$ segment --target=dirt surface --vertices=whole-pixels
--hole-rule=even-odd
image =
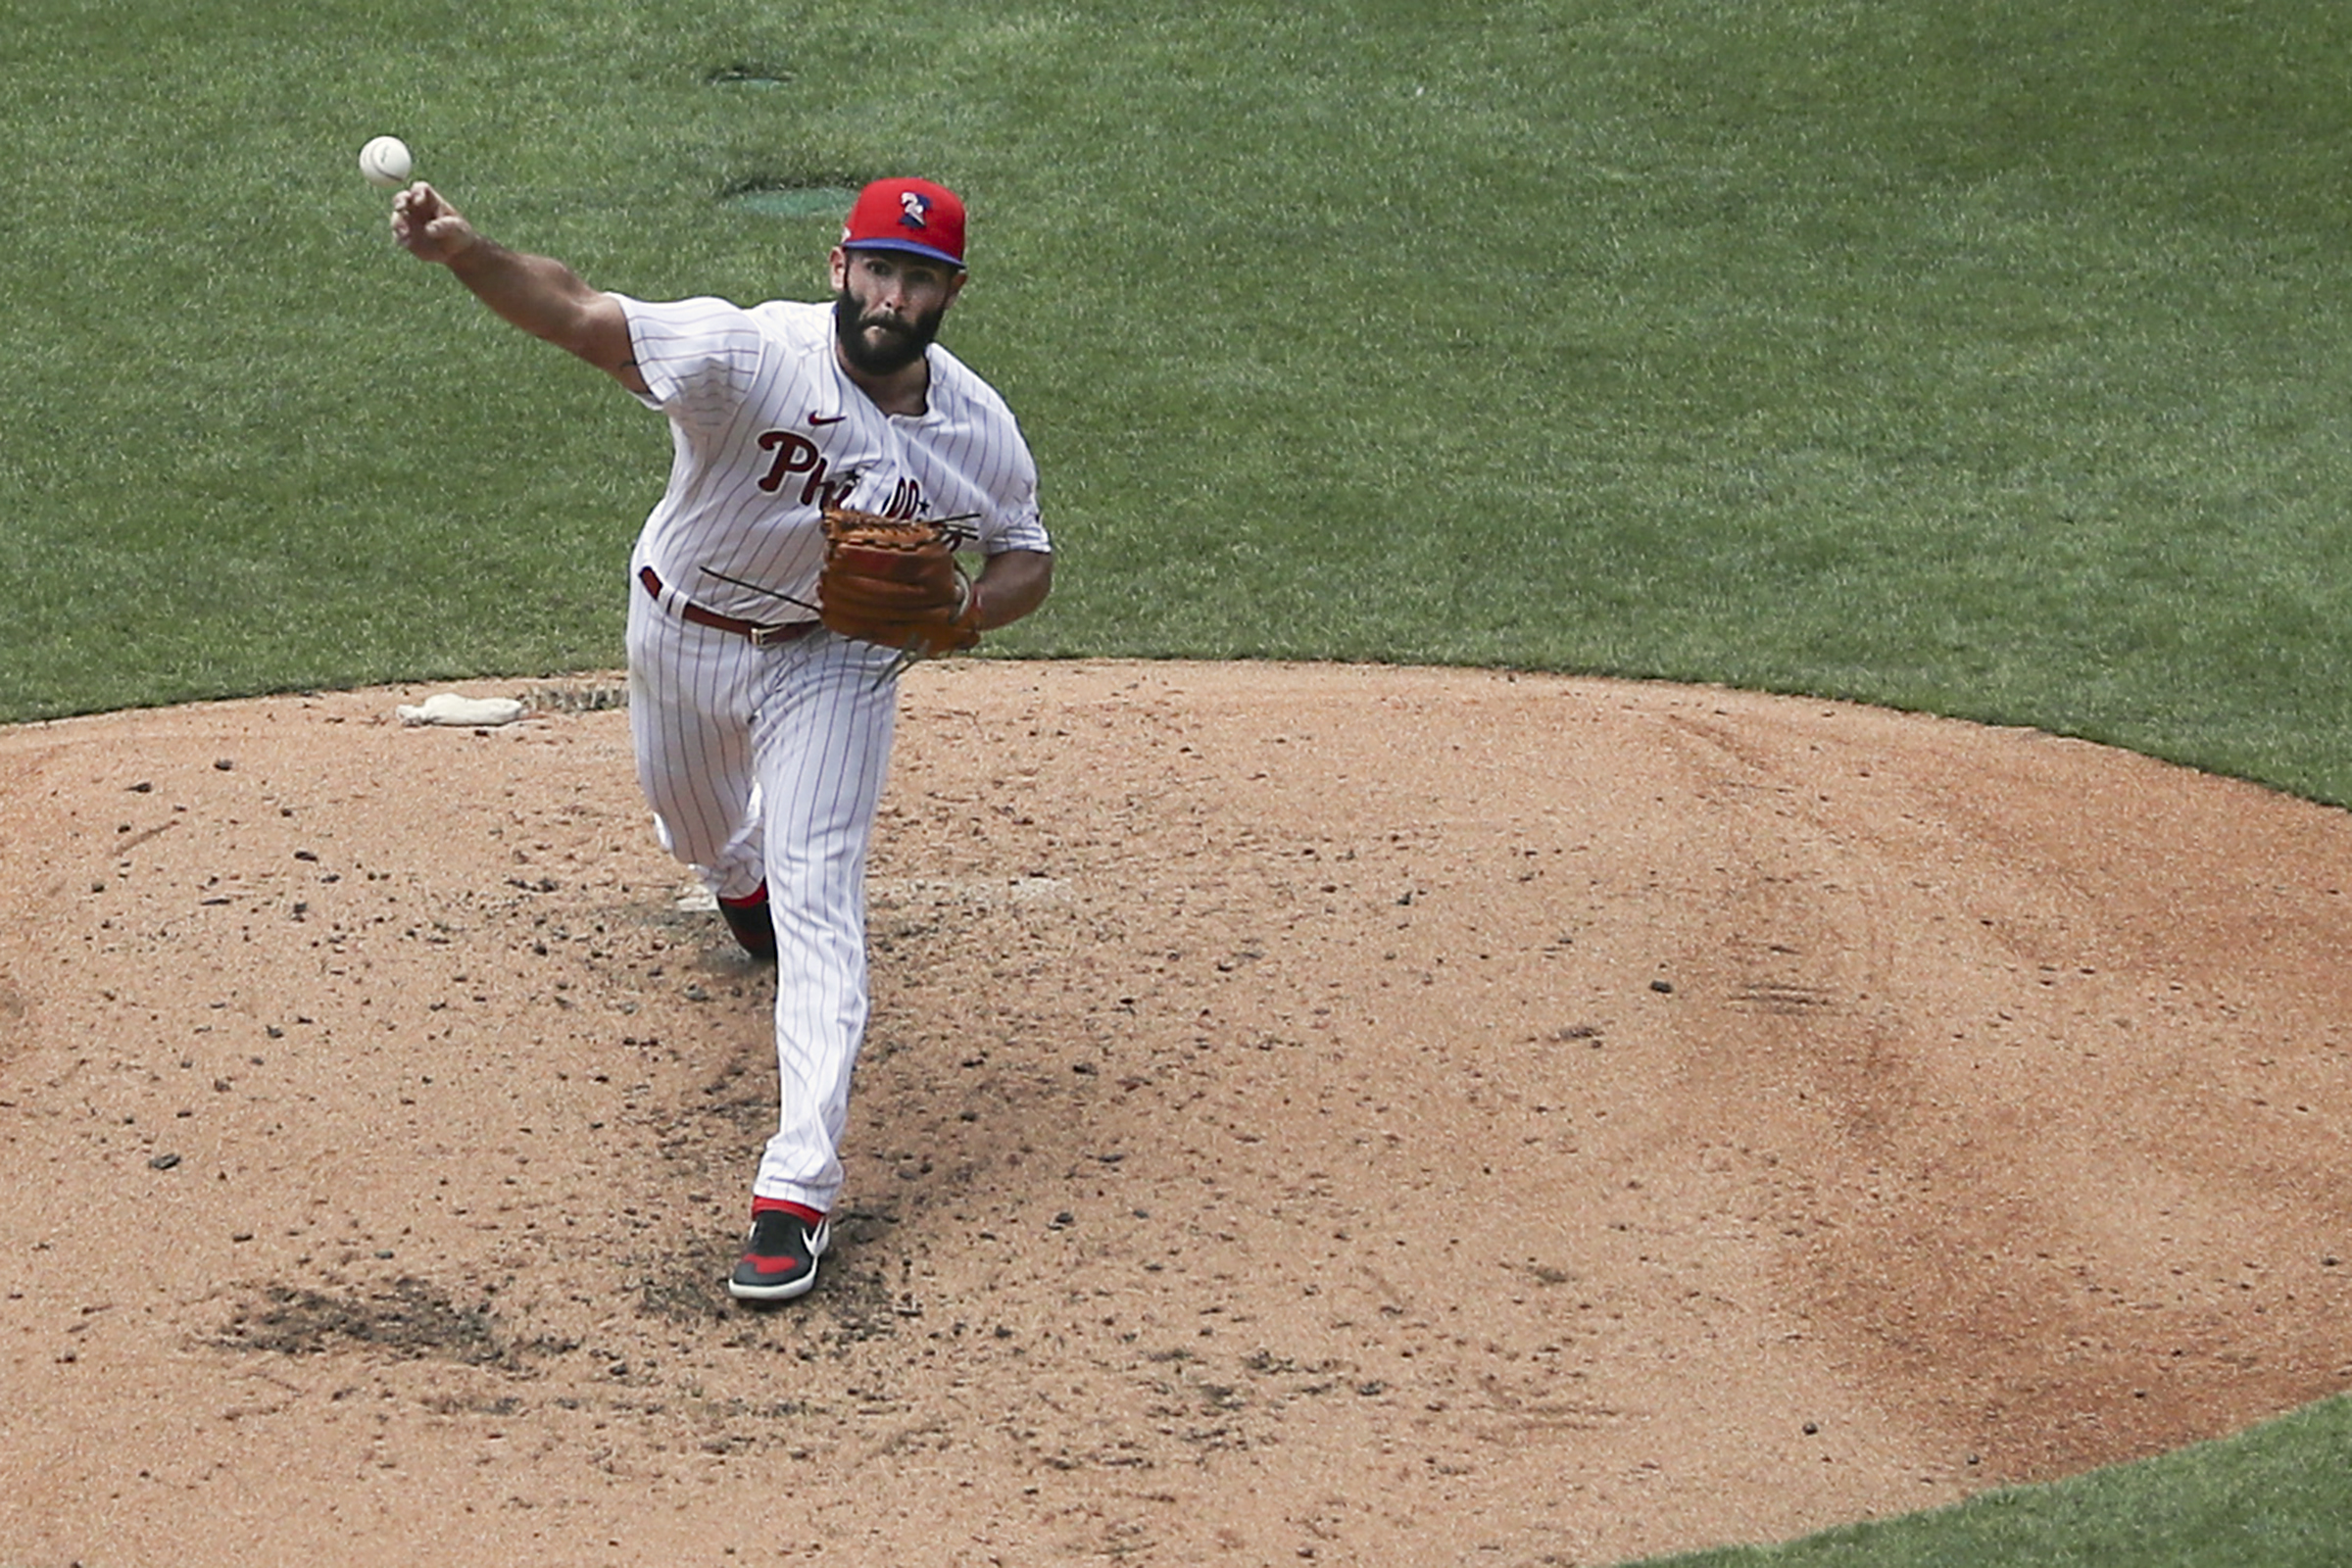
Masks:
[[[876,1011],[852,1111],[849,1192],[816,1294],[759,1313],[722,1294],[773,1094],[768,972],[742,962],[650,836],[609,681],[462,689],[534,701],[524,722],[484,731],[400,725],[426,686],[191,708],[0,730],[0,1563],[597,1562],[1593,1564],[1701,1544],[1781,1538],[2164,1450],[2352,1386],[2352,823],[2339,811],[2044,734],[1702,689],[1388,668],[960,662],[915,670],[870,884]]]

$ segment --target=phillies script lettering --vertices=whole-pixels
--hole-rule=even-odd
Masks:
[[[759,488],[769,493],[781,492],[795,477],[801,480],[799,499],[801,505],[831,505],[843,500],[856,484],[856,476],[841,484],[828,483],[829,464],[816,444],[797,431],[770,430],[758,437],[758,446],[773,455],[769,470],[757,481]],[[890,517],[912,518],[923,511],[921,484],[909,477],[897,479],[887,499],[863,509]]]

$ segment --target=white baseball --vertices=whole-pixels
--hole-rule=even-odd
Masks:
[[[412,157],[406,144],[397,136],[381,135],[368,141],[359,153],[360,170],[370,183],[383,188],[396,188],[408,183],[413,171]]]

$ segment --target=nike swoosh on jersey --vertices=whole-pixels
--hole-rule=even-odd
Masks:
[[[840,422],[846,418],[846,414],[836,414],[828,415],[812,412],[808,416],[808,421],[813,428]]]

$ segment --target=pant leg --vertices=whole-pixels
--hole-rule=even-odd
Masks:
[[[850,1084],[867,1016],[864,865],[895,733],[897,683],[875,680],[892,656],[887,651],[821,633],[786,649],[786,663],[754,723],[754,748],[764,821],[764,869],[778,941],[775,1033],[779,1077],[779,1123],[760,1161],[753,1194],[830,1211],[844,1184],[838,1145],[846,1120]]]
[[[657,836],[666,851],[695,870],[712,893],[737,898],[755,891],[762,874],[760,815],[750,730],[767,664],[762,653],[741,637],[683,621],[632,585],[627,629],[630,723],[638,783],[655,816]]]

